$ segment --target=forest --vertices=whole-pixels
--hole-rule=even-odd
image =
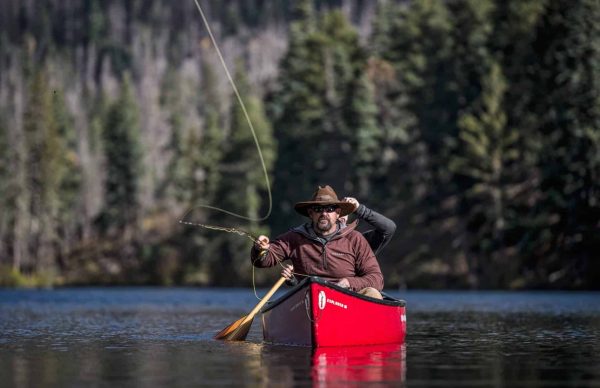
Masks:
[[[295,202],[307,200],[319,184],[330,184],[340,196],[351,196],[395,221],[398,230],[379,258],[387,288],[528,289],[598,289],[600,276],[600,38],[600,3],[596,0],[233,0],[219,1],[199,0],[226,64],[224,69],[194,0],[3,0],[0,4],[0,286],[48,287],[82,285],[245,286],[272,284],[278,270],[253,270],[248,256],[252,242],[245,236],[188,224],[216,225],[274,237],[307,220],[292,210]],[[228,68],[244,105],[239,103],[225,72]],[[245,216],[236,218],[215,208]]]

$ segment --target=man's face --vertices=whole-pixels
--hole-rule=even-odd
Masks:
[[[336,228],[336,221],[338,220],[340,212],[340,208],[334,205],[316,205],[309,208],[308,213],[311,219],[314,228],[317,233],[323,235],[327,235],[335,232]]]

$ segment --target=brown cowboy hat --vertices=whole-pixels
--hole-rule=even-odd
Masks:
[[[311,201],[298,202],[294,205],[294,209],[299,213],[305,216],[309,217],[308,210],[309,208],[315,205],[335,205],[341,208],[340,216],[344,216],[352,213],[355,209],[352,203],[340,201],[335,192],[328,184],[324,187],[318,186],[317,190],[314,193]]]

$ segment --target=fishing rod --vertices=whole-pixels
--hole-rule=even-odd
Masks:
[[[228,227],[217,225],[208,224],[185,221],[184,220],[189,213],[195,209],[191,208],[179,221],[180,224],[201,227],[212,230],[223,231],[229,233],[233,233],[247,237],[254,242],[257,240],[257,236],[240,228],[234,227]]]

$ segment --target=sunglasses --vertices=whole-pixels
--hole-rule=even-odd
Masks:
[[[333,205],[327,205],[325,206],[317,205],[311,207],[311,210],[316,213],[320,213],[324,211],[327,213],[331,213],[337,210],[340,207]]]

